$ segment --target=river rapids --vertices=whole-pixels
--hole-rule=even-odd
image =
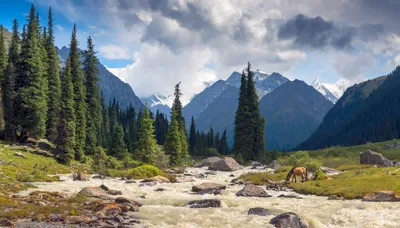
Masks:
[[[400,203],[386,202],[388,203],[362,202],[361,200],[329,201],[324,197],[300,195],[303,199],[280,198],[276,196],[283,194],[293,194],[293,193],[274,191],[267,191],[273,198],[236,197],[235,193],[242,189],[244,185],[229,185],[231,180],[238,177],[243,173],[255,171],[248,168],[232,172],[213,172],[217,175],[207,175],[203,178],[196,177],[209,171],[205,168],[186,168],[185,176],[178,178],[179,183],[165,183],[154,186],[143,186],[139,187],[140,183],[127,183],[123,180],[109,178],[104,180],[96,179],[90,179],[90,181],[73,181],[70,175],[61,176],[62,182],[42,183],[32,183],[39,188],[24,191],[21,195],[28,194],[32,191],[42,190],[47,191],[58,191],[70,195],[78,193],[82,188],[105,185],[112,189],[122,191],[124,197],[138,201],[145,205],[140,208],[140,212],[130,212],[141,219],[141,227],[186,228],[203,227],[243,228],[274,227],[268,223],[275,216],[285,212],[295,212],[312,227],[361,227],[365,228],[374,227],[400,227]],[[204,182],[212,182],[227,185],[227,189],[223,191],[221,195],[196,195],[191,192],[191,187]],[[189,208],[185,206],[189,201],[201,199],[220,199],[222,203],[222,208],[207,208],[203,209]],[[247,215],[248,210],[254,207],[262,207],[272,211],[273,215],[265,216]],[[164,191],[154,191],[158,188],[164,188]]]

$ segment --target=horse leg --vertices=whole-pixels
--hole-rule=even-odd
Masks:
[[[295,183],[297,183],[297,179],[295,174],[294,179],[295,179]]]
[[[304,182],[304,174],[300,175],[302,176],[302,182]]]

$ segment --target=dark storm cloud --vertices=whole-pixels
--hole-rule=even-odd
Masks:
[[[353,28],[345,27],[340,27],[336,25],[331,21],[326,21],[322,18],[318,16],[313,18],[306,16],[302,14],[299,14],[280,26],[278,33],[278,38],[281,40],[286,40],[293,39],[296,46],[301,48],[305,48],[322,49],[330,47],[336,49],[350,49],[351,45],[355,32]]]

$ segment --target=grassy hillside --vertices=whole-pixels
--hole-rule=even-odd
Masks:
[[[368,150],[368,149],[379,152],[389,159],[396,161],[400,160],[400,149],[395,148],[389,149],[384,149],[385,145],[390,144],[392,145],[400,140],[393,140],[379,143],[371,143],[348,147],[335,147],[319,150],[305,152],[301,151],[286,153],[278,159],[282,164],[287,165],[277,170],[274,174],[268,173],[253,173],[244,175],[240,178],[260,184],[268,184],[267,179],[278,181],[284,180],[288,172],[292,166],[305,166],[310,168],[324,166],[340,170],[346,172],[328,178],[324,175],[315,180],[310,180],[303,183],[299,182],[298,183],[286,182],[284,183],[298,193],[325,196],[337,195],[349,199],[361,199],[366,193],[385,190],[388,191],[393,191],[400,196],[400,169],[397,167],[385,167],[377,168],[371,165],[360,165],[359,160],[359,153]]]

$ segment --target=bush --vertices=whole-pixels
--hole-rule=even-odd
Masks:
[[[327,177],[323,171],[319,168],[317,168],[314,175],[314,180],[326,180],[327,178]]]
[[[236,160],[239,164],[243,165],[245,163],[244,160],[244,159],[241,153],[240,153],[236,156]]]
[[[304,167],[306,167],[308,171],[314,172],[317,168],[321,167],[321,162],[317,160],[310,157],[307,151],[300,151],[299,152],[293,153],[289,156],[285,157],[280,157],[279,160],[280,163],[285,166]]]
[[[162,173],[160,169],[154,166],[150,165],[142,165],[140,166],[135,168],[131,170],[130,175],[131,178],[136,179],[140,179],[149,178],[154,176],[161,175]]]
[[[212,148],[208,148],[207,151],[207,155],[208,157],[215,156],[220,156],[220,155],[216,149]]]
[[[277,168],[274,173],[278,174],[279,173],[287,173],[294,167],[290,166],[282,166],[278,168]]]
[[[108,157],[102,147],[98,147],[94,153],[93,157],[92,166],[93,171],[98,174],[102,175],[106,175],[107,173],[107,168],[108,170],[107,163]]]
[[[156,147],[155,154],[156,159],[154,165],[161,169],[165,169],[169,167],[169,156],[165,154],[165,153],[162,146],[157,145]]]
[[[110,156],[109,156],[107,160],[107,167],[113,169],[121,169],[122,167],[121,161],[117,160],[117,158]]]

